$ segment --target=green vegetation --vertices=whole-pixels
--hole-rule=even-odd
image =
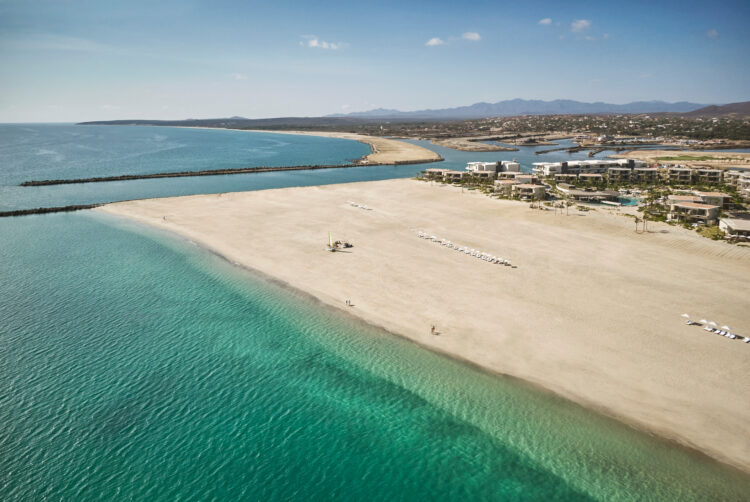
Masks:
[[[659,161],[717,161],[732,160],[726,158],[710,156],[696,156],[683,155],[679,156],[656,157],[654,160]]]
[[[713,240],[719,240],[723,239],[725,235],[723,231],[717,226],[700,226],[696,228],[697,232],[704,237],[709,238]]]

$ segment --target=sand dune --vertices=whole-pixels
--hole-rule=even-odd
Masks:
[[[570,216],[532,210],[526,204],[496,200],[455,187],[408,180],[389,181],[147,200],[111,204],[99,209],[170,230],[211,248],[232,260],[283,281],[349,313],[429,347],[469,361],[491,370],[524,378],[574,400],[706,452],[750,472],[750,346],[683,324],[682,312],[731,326],[739,333],[750,336],[750,250],[704,239],[682,228],[650,223],[652,233],[635,234],[633,220],[601,210],[588,213],[570,212]],[[418,229],[513,261],[517,268],[493,265],[417,237]],[[328,232],[355,245],[348,253],[326,253]],[[349,205],[347,201],[368,205],[371,212]],[[351,299],[356,307],[345,307],[345,299]],[[440,335],[429,335],[433,323]]]

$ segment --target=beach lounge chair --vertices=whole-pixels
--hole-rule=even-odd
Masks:
[[[750,343],[750,337],[745,337],[743,341],[746,343]]]

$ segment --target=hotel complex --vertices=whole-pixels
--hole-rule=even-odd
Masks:
[[[463,181],[492,183],[492,190],[497,194],[518,199],[535,201],[544,200],[553,190],[568,200],[619,205],[623,190],[616,190],[618,184],[662,185],[716,185],[725,184],[736,189],[738,195],[750,201],[750,171],[730,170],[672,165],[649,167],[645,161],[631,159],[589,160],[533,163],[532,173],[521,172],[520,165],[517,161],[469,162],[464,171],[430,168],[421,172],[425,179],[453,182]],[[750,216],[746,214],[723,218],[721,212],[733,208],[732,195],[715,191],[701,191],[688,188],[676,191],[663,200],[664,216],[668,221],[690,224],[717,225],[730,237],[746,238],[750,233]],[[543,179],[554,180],[555,185],[543,184]],[[608,185],[614,185],[616,189],[606,189]]]

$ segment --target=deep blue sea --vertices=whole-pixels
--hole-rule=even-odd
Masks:
[[[0,500],[583,500],[747,500],[750,477],[700,455],[631,428],[514,379],[489,374],[421,348],[405,340],[360,323],[309,298],[236,267],[187,241],[107,215],[85,212],[0,218]],[[351,141],[240,132],[139,127],[94,127],[51,125],[0,126],[0,206],[5,209],[196,193],[207,193],[412,176],[424,166],[373,167],[31,188],[12,186],[27,179],[267,165],[345,162],[369,152],[366,146]],[[469,154],[433,147],[455,168],[470,160],[518,158],[526,168],[539,159],[532,151]]]

